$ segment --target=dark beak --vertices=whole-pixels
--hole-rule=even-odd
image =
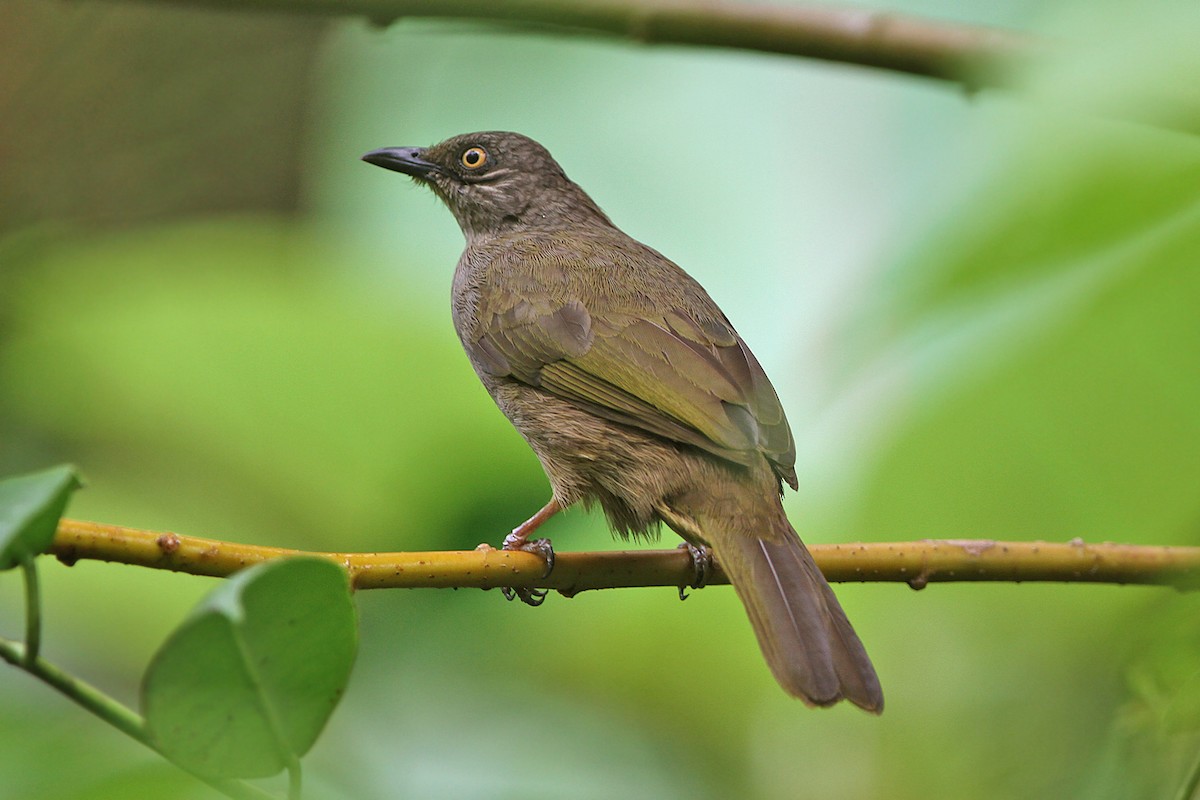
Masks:
[[[418,178],[423,178],[440,169],[437,165],[422,158],[424,148],[414,147],[395,147],[374,150],[362,155],[362,160],[377,166],[403,173]]]

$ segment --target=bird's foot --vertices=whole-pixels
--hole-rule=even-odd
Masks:
[[[549,539],[543,538],[530,540],[530,537],[540,525],[562,509],[557,499],[552,499],[532,517],[514,529],[505,539],[503,545],[504,550],[520,550],[539,555],[544,559],[546,567],[541,578],[547,578],[553,570],[555,555]],[[538,589],[505,587],[503,591],[505,598],[511,601],[515,598],[530,606],[539,606],[546,600],[547,590]]]
[[[542,575],[543,579],[549,576],[554,568],[555,554],[550,540],[546,538],[541,538],[534,540],[529,540],[521,536],[519,528],[504,539],[503,550],[519,550],[539,555],[544,559],[546,566]],[[542,604],[548,594],[548,590],[540,589],[506,587],[502,590],[506,600],[520,599],[523,603],[535,607]]]
[[[548,594],[548,590],[541,589],[502,587],[501,591],[506,600],[511,601],[518,598],[522,602],[532,607],[536,607],[543,604]]]
[[[695,545],[689,542],[684,542],[679,545],[679,549],[686,549],[691,557],[694,574],[690,588],[701,589],[706,585],[713,566],[713,557],[711,548],[705,545]],[[686,592],[687,586],[679,586],[679,597],[681,601],[686,600],[688,596]]]
[[[541,538],[534,540],[521,539],[515,532],[505,538],[503,549],[511,551],[520,550],[541,556],[545,560],[546,567],[541,577],[544,579],[550,575],[554,567],[555,559],[555,553],[549,539]]]

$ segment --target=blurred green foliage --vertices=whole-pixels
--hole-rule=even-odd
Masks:
[[[0,117],[52,154],[21,173],[0,247],[0,465],[7,473],[70,459],[91,479],[73,516],[303,549],[460,549],[500,537],[546,499],[538,464],[478,387],[449,325],[446,295],[460,240],[451,217],[432,198],[356,161],[372,147],[426,143],[470,129],[514,128],[542,140],[622,227],[681,262],[718,299],[774,377],[799,440],[800,495],[789,500],[795,526],[811,541],[949,536],[1197,544],[1200,488],[1200,157],[1194,88],[1198,15],[1180,6],[1144,20],[1091,4],[954,6],[957,13],[1097,43],[1029,76],[1029,93],[965,99],[941,87],[888,75],[779,58],[554,40],[406,21],[383,32],[353,21],[326,24],[314,55],[314,28],[279,16],[252,19],[292,44],[246,53],[238,15],[85,2],[40,17],[30,2],[16,18],[47,44],[23,75],[23,100]],[[526,610],[479,591],[361,593],[362,649],[348,695],[305,764],[313,797],[577,798],[1162,797],[1172,792],[1199,749],[1197,599],[1164,590],[1089,586],[939,585],[918,594],[894,585],[837,588],[883,677],[889,710],[878,720],[848,709],[807,712],[773,685],[732,592],[711,588],[679,604],[671,590],[595,593]],[[0,672],[0,797],[205,797],[207,792],[13,670]],[[126,700],[153,650],[212,581],[118,566],[45,564],[46,653]],[[54,110],[88,76],[55,66],[107,25],[144,15],[158,27],[121,50],[124,106],[91,105],[96,136],[64,172],[78,123]],[[575,511],[552,524],[559,548],[611,547],[602,520]],[[19,627],[19,588],[0,581],[0,627]],[[166,105],[202,112],[138,139]],[[187,74],[176,92],[151,91],[164,74]],[[935,2],[908,2],[903,11],[945,13]],[[96,175],[127,172],[138,180],[97,184]],[[11,176],[20,155],[6,147],[0,166]],[[291,103],[256,102],[272,86]]]

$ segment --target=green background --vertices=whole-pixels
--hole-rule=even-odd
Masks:
[[[1153,15],[1088,4],[904,2],[893,10],[1020,28],[1090,44],[1031,70],[1024,93],[979,92],[891,74],[773,56],[556,38],[410,19],[383,30],[364,23],[116,3],[13,1],[0,40],[0,468],[8,474],[71,460],[90,480],[68,511],[77,518],[309,550],[467,549],[501,537],[548,498],[539,465],[478,385],[450,327],[447,292],[462,236],[431,194],[357,159],[373,147],[427,144],[466,130],[515,129],[542,141],[620,226],[686,267],[717,299],[772,376],[796,433],[801,491],[786,498],[792,520],[809,543],[951,537],[1198,544],[1200,530],[1200,100],[1199,15],[1163,4]],[[881,719],[847,708],[811,712],[782,694],[765,669],[734,593],[713,587],[680,604],[672,589],[596,592],[530,609],[478,591],[371,591],[358,595],[362,648],[347,696],[304,765],[313,798],[981,798],[1170,796],[1200,749],[1197,599],[1164,589],[1076,585],[841,585],[837,592],[875,660],[888,701]],[[23,674],[0,669],[0,798],[208,797],[212,793]],[[131,704],[151,653],[214,581],[97,562],[67,567],[44,560],[45,654]],[[572,510],[548,528],[560,550],[614,547],[601,518]],[[0,631],[20,634],[20,583],[0,575]]]

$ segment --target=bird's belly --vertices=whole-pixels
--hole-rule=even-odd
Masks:
[[[576,502],[599,503],[618,534],[652,535],[660,521],[655,508],[695,484],[697,466],[705,461],[687,448],[599,416],[557,396],[509,379],[484,381],[495,401],[536,453],[552,485],[556,498],[565,506]]]

